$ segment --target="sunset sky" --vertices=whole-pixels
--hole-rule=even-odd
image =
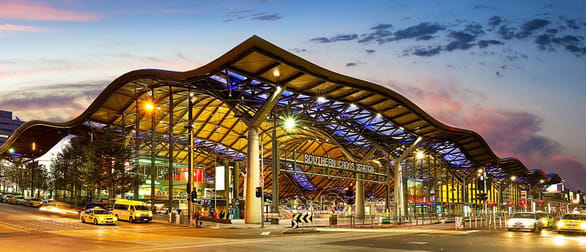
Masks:
[[[339,73],[381,84],[404,95],[442,122],[452,126],[473,130],[481,134],[500,157],[519,157],[529,169],[537,168],[560,174],[572,189],[586,190],[586,48],[586,1],[538,1],[254,1],[74,1],[0,1],[0,109],[13,111],[21,120],[67,121],[80,114],[113,79],[129,71],[144,68],[153,68],[180,71],[193,69],[209,62],[251,36],[257,35],[312,62]]]

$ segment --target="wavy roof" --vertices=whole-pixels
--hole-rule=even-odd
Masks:
[[[41,121],[30,121],[21,126],[0,149],[0,153],[4,153],[11,147],[26,156],[31,154],[30,145],[34,140],[40,148],[38,155],[47,151],[67,134],[88,132],[91,127],[116,126],[133,141],[144,144],[151,129],[150,115],[141,110],[140,104],[148,100],[156,101],[159,109],[156,116],[157,155],[164,157],[169,154],[168,135],[173,134],[176,146],[173,151],[174,157],[182,163],[185,157],[188,99],[194,99],[193,116],[198,148],[201,152],[197,159],[208,166],[214,160],[211,156],[222,155],[237,159],[243,158],[246,151],[246,139],[241,136],[246,134],[247,124],[278,86],[286,88],[272,112],[280,117],[293,116],[301,123],[293,133],[268,119],[259,126],[262,131],[268,131],[274,126],[278,127],[277,136],[282,149],[292,149],[353,160],[371,159],[386,160],[399,157],[409,144],[419,137],[423,138],[419,148],[439,158],[448,165],[460,176],[474,175],[475,167],[486,166],[495,178],[509,175],[526,176],[529,171],[517,158],[498,158],[483,138],[473,131],[451,127],[437,120],[403,96],[381,85],[342,75],[325,69],[280,48],[256,36],[253,36],[209,64],[190,71],[176,72],[152,69],[137,70],[125,74],[114,80],[81,115],[68,122],[56,123]],[[266,156],[270,157],[272,148],[270,138],[266,137],[263,141]],[[312,185],[325,186],[326,182],[312,180]],[[141,153],[148,154],[149,148],[141,148]]]

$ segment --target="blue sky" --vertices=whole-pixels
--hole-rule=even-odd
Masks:
[[[81,113],[110,81],[126,72],[141,68],[154,68],[183,71],[196,68],[212,60],[254,34],[315,63],[340,73],[379,83],[403,94],[440,120],[451,125],[478,131],[499,155],[520,157],[529,168],[539,168],[549,172],[557,172],[577,189],[586,179],[586,139],[583,128],[586,90],[584,69],[586,65],[586,1],[290,1],[35,1],[0,1],[0,93],[0,109],[11,110],[23,120],[44,119],[58,121],[68,120]]]

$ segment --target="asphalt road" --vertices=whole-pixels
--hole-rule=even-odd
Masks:
[[[80,223],[78,219],[61,217],[39,213],[37,209],[0,203],[0,251],[150,251],[252,251],[256,250],[269,251],[406,251],[527,251],[586,251],[586,236],[561,234],[545,231],[540,234],[523,232],[477,231],[468,232],[445,230],[424,230],[380,229],[371,231],[359,230],[347,232],[335,231],[323,231],[318,233],[296,234],[281,234],[278,229],[272,228],[260,229],[255,226],[249,227],[189,229],[185,227],[158,223],[136,224],[121,222],[116,226],[98,226]]]

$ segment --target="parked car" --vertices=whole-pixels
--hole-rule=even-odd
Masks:
[[[24,205],[31,207],[40,207],[42,202],[41,199],[35,198],[27,198],[23,204]]]

